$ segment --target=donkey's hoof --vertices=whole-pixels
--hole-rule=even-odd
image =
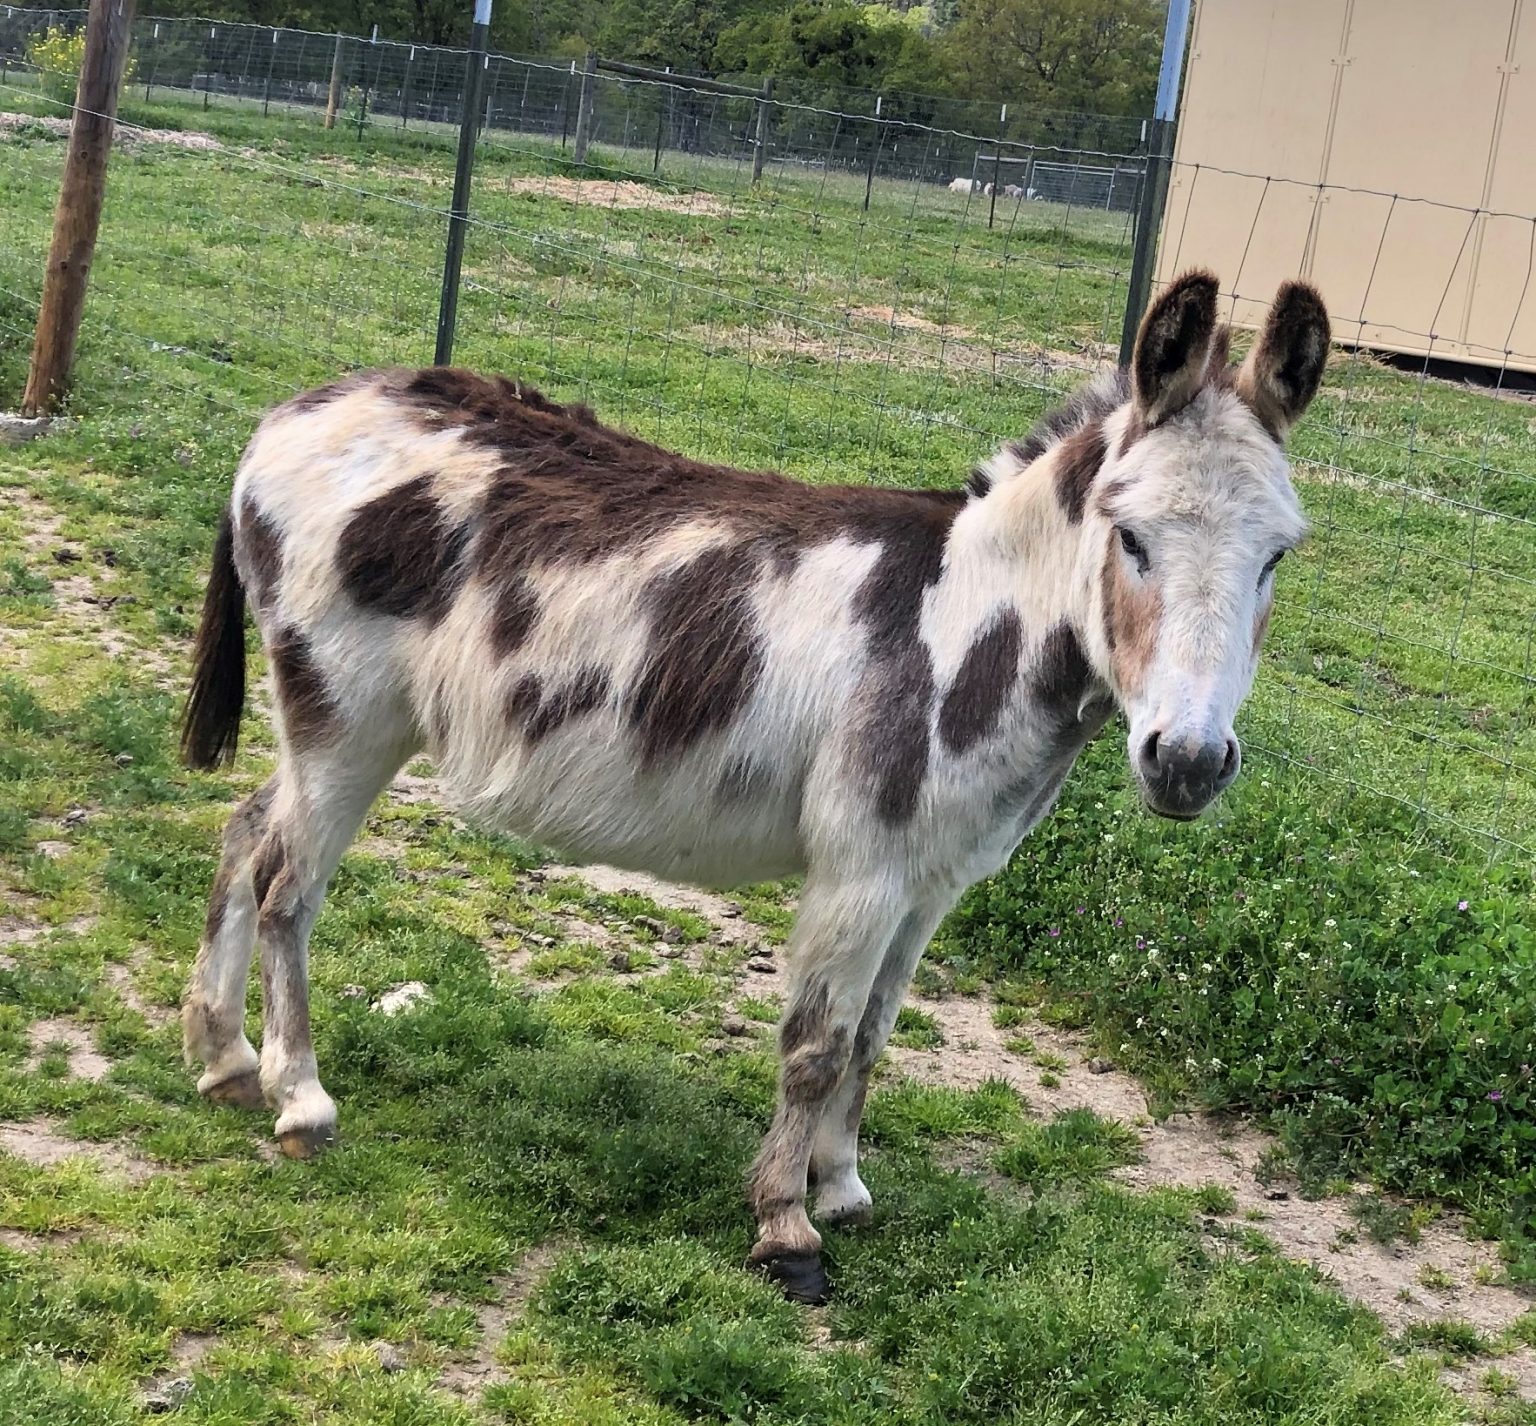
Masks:
[[[335,1125],[323,1124],[315,1126],[294,1128],[276,1134],[277,1144],[282,1153],[291,1159],[302,1160],[311,1159],[336,1143]]]
[[[265,1108],[265,1102],[257,1070],[253,1068],[236,1074],[210,1085],[199,1085],[199,1091],[209,1102],[253,1110]]]
[[[858,1228],[868,1226],[873,1221],[873,1204],[869,1199],[829,1207],[824,1209],[818,1206],[815,1216],[818,1222],[828,1227],[837,1228]]]
[[[754,1260],[749,1265],[777,1283],[787,1300],[811,1306],[819,1306],[828,1302],[832,1295],[832,1288],[823,1266],[819,1252],[795,1253],[786,1252]]]

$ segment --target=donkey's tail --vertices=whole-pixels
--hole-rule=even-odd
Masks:
[[[193,657],[193,677],[183,717],[181,736],[181,758],[190,768],[207,769],[231,762],[235,755],[245,695],[244,591],[233,559],[233,529],[230,511],[226,509],[220,521]]]

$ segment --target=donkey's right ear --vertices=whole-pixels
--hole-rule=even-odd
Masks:
[[[1131,363],[1132,390],[1136,413],[1147,428],[1155,427],[1190,403],[1206,379],[1216,327],[1218,281],[1209,271],[1193,270],[1177,278],[1148,310],[1140,326]]]

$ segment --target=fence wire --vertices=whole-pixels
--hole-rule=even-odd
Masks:
[[[702,458],[785,468],[805,478],[951,485],[999,440],[1022,434],[1057,399],[1112,359],[1124,311],[1131,217],[1102,199],[1100,174],[1136,165],[1136,156],[1056,149],[1018,156],[1076,174],[1056,198],[978,192],[968,180],[980,154],[998,164],[998,135],[892,123],[890,166],[861,167],[849,134],[865,117],[775,101],[775,148],[755,185],[752,109],[686,85],[597,77],[595,142],[579,167],[560,128],[569,66],[522,63],[487,95],[490,112],[518,116],[483,133],[466,251],[457,360],[516,373],[633,430]],[[1428,354],[1391,360],[1371,347],[1384,323],[1372,282],[1386,252],[1418,223],[1488,223],[1494,217],[1376,194],[1369,224],[1355,194],[1359,288],[1326,292],[1340,345],[1317,404],[1292,439],[1297,479],[1315,528],[1298,573],[1287,572],[1268,653],[1242,729],[1250,747],[1335,789],[1362,790],[1505,854],[1536,850],[1536,530],[1536,470],[1526,353],[1505,349],[1482,378],[1437,365],[1434,315],[1466,264],[1467,242],[1422,282],[1437,295],[1415,340]],[[464,55],[434,78],[424,55],[408,104],[398,46],[369,79],[369,103],[331,132],[317,123],[335,49],[284,69],[272,93],[256,46],[234,92],[195,82],[205,67],[153,78],[153,20],[135,33],[135,91],[125,113],[92,289],[84,357],[123,364],[146,393],[143,421],[199,421],[237,447],[264,406],[351,367],[430,360]],[[0,85],[0,138],[11,201],[0,207],[0,331],[7,342],[31,332],[68,111],[13,67]],[[1279,200],[1279,179],[1181,169],[1174,190],[1222,181],[1230,240],[1219,266],[1229,316],[1247,324],[1273,294],[1277,273],[1259,269],[1255,236],[1275,224],[1302,264],[1312,212]],[[1164,271],[1210,258],[1210,226],[1187,201],[1163,231]],[[1503,296],[1512,335],[1530,296],[1526,288]],[[1536,252],[1536,218],[1499,215],[1524,231]]]

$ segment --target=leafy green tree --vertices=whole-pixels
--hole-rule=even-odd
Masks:
[[[970,97],[1002,100],[1052,109],[1124,114],[1149,113],[1155,93],[1166,4],[1161,0],[959,0],[957,18],[939,41],[944,63],[958,91]]]

